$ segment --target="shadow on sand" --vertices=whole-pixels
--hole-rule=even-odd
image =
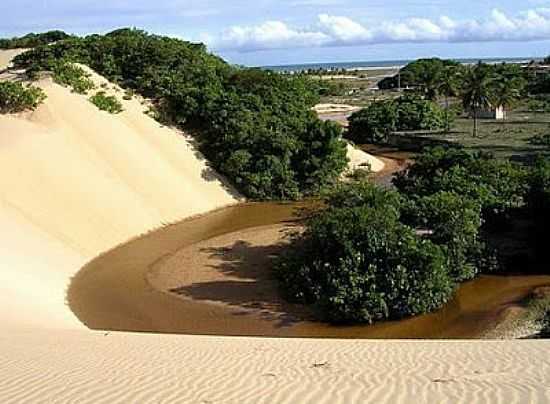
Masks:
[[[287,327],[312,317],[307,309],[299,305],[289,304],[281,298],[273,269],[273,262],[289,245],[285,242],[269,245],[261,245],[255,246],[243,240],[237,240],[231,246],[204,248],[200,250],[200,254],[208,254],[208,260],[214,263],[208,266],[219,274],[220,280],[196,283],[170,289],[170,292],[196,300],[221,303],[237,309],[233,315],[241,315],[258,314],[262,319],[275,322],[277,327]],[[288,228],[282,232],[291,232]]]

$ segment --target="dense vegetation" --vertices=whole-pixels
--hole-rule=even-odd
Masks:
[[[415,96],[406,95],[393,100],[385,100],[373,102],[368,107],[354,113],[349,119],[349,125],[347,137],[357,143],[376,143],[385,142],[389,134],[396,131],[439,130],[444,129],[447,125],[447,120],[446,112],[434,102]]]
[[[457,62],[452,60],[447,60],[435,58],[429,59],[420,59],[410,63],[402,69],[399,74],[382,80],[378,85],[380,89],[397,89],[400,83],[402,88],[413,87],[418,87],[422,88],[425,95],[430,99],[434,99],[438,95],[439,79],[443,71],[449,67],[457,69],[461,69],[462,66]]]
[[[529,139],[529,142],[534,145],[543,146],[550,146],[550,134],[543,134],[545,135],[540,134],[540,135],[533,136],[533,137]]]
[[[296,238],[294,248],[278,262],[278,274],[285,292],[291,299],[314,305],[321,317],[332,322],[369,322],[418,314],[436,309],[449,299],[454,289],[454,284],[445,266],[445,257],[442,249],[429,240],[418,237],[414,230],[400,221],[402,199],[396,192],[381,189],[362,181],[358,184],[343,185],[327,198],[327,209],[307,221],[305,232]]]
[[[33,110],[45,100],[46,96],[40,88],[30,85],[24,85],[20,82],[2,81],[0,84],[0,113],[15,113],[27,110]]]
[[[533,219],[531,227],[543,232],[541,223],[547,223],[550,204],[550,162],[542,159],[534,168],[525,168],[510,162],[496,160],[487,154],[471,154],[462,149],[437,147],[424,152],[409,169],[395,178],[396,190],[385,190],[363,181],[341,185],[325,197],[326,207],[306,219],[304,233],[295,235],[291,249],[277,260],[277,273],[283,289],[290,299],[313,306],[322,318],[334,322],[370,322],[407,316],[428,312],[440,307],[451,297],[456,286],[480,273],[509,269],[500,257],[507,252],[494,238],[504,224],[509,225],[519,212],[531,211]],[[543,239],[537,232],[532,242]]]
[[[165,122],[195,128],[200,148],[216,169],[228,177],[245,196],[257,199],[276,199],[295,198],[305,194],[314,193],[327,184],[334,182],[346,165],[345,145],[341,139],[341,129],[335,124],[318,120],[311,108],[318,100],[318,88],[305,77],[289,77],[270,72],[232,67],[219,58],[207,53],[204,46],[170,38],[147,34],[139,30],[121,29],[105,35],[93,35],[83,38],[72,37],[49,45],[39,46],[15,59],[15,64],[32,74],[42,70],[52,70],[61,62],[78,62],[88,65],[111,80],[154,100],[157,108],[157,116]]]
[[[537,264],[542,268],[547,267],[550,254],[547,241],[548,237],[548,223],[550,223],[550,159],[538,158],[529,177],[529,185],[526,200],[532,222],[534,223],[531,239],[532,246],[534,246]]]
[[[118,101],[116,97],[108,95],[103,91],[100,91],[91,97],[90,96],[90,101],[100,109],[100,110],[108,112],[112,114],[117,114],[123,111],[122,104]]]
[[[50,31],[43,33],[37,34],[31,33],[26,35],[22,37],[16,38],[5,39],[0,38],[0,49],[32,48],[43,45],[66,39],[70,37],[69,35],[61,31]]]
[[[420,59],[405,66],[396,76],[385,79],[379,83],[379,89],[394,89],[400,86],[431,100],[437,101],[444,97],[447,114],[446,119],[446,128],[448,132],[451,128],[452,114],[450,114],[450,100],[455,97],[460,97],[464,111],[470,114],[474,120],[474,137],[478,131],[478,119],[481,113],[492,108],[502,107],[509,110],[525,93],[526,89],[531,87],[528,83],[529,75],[518,65],[505,63],[492,65],[481,63],[471,66],[465,66],[453,61],[434,58],[432,59]]]

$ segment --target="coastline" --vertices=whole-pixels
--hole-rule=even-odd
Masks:
[[[284,72],[298,72],[305,71],[309,69],[318,70],[316,69],[335,70],[342,69],[346,71],[365,71],[388,70],[399,70],[416,59],[407,60],[356,61],[346,62],[326,62],[312,63],[296,64],[274,65],[258,66],[258,68],[269,70]],[[480,61],[490,64],[496,64],[505,62],[509,63],[526,64],[533,60],[537,61],[542,59],[542,57],[518,57],[508,58],[504,57],[488,58],[479,57],[481,58],[449,58],[465,65],[474,64]]]

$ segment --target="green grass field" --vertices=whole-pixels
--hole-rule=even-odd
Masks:
[[[550,113],[534,113],[517,110],[508,113],[507,119],[502,121],[483,119],[479,121],[477,137],[473,137],[473,128],[474,124],[472,119],[462,118],[457,119],[450,134],[440,134],[430,135],[430,137],[455,141],[472,150],[486,151],[494,153],[496,157],[506,158],[515,157],[521,157],[540,152],[550,154],[550,147],[534,145],[530,141],[534,136],[550,134]]]

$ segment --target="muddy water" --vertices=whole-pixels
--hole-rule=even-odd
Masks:
[[[203,216],[196,217],[150,233],[131,241],[108,252],[89,263],[75,276],[68,291],[67,302],[71,309],[84,324],[94,329],[125,331],[181,333],[188,334],[358,338],[476,338],[495,324],[507,306],[522,299],[538,286],[550,285],[550,276],[518,276],[514,277],[484,276],[461,286],[455,298],[440,311],[397,322],[387,322],[369,326],[338,327],[297,318],[291,313],[268,317],[261,314],[245,315],[223,306],[190,300],[183,300],[152,288],[147,281],[148,274],[153,266],[185,247],[211,238],[249,228],[293,221],[296,212],[305,205],[291,204],[259,203],[255,204],[243,204],[218,210]]]

